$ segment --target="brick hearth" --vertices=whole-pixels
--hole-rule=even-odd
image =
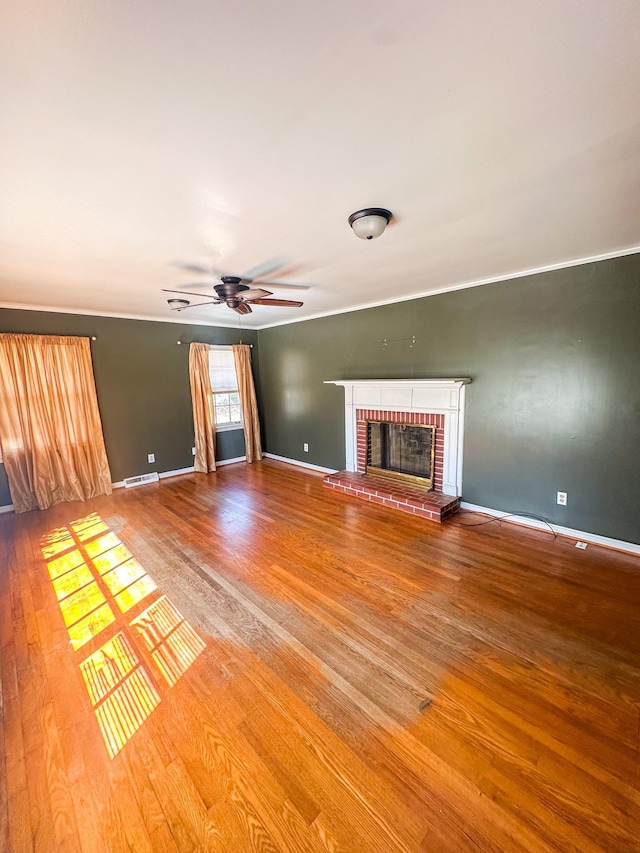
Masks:
[[[435,491],[428,491],[419,487],[413,487],[400,482],[396,483],[388,477],[343,471],[324,477],[324,485],[337,491],[375,503],[390,507],[440,523],[459,510],[460,498]]]

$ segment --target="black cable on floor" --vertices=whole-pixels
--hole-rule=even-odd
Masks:
[[[498,516],[491,516],[486,521],[471,523],[462,523],[458,521],[455,521],[456,516],[450,517],[448,521],[463,527],[471,527],[482,526],[494,522],[498,522],[513,517],[520,517],[531,518],[542,522],[547,526],[554,539],[557,538],[557,534],[547,519],[530,513],[522,512],[516,512]],[[475,513],[479,514],[483,513]]]

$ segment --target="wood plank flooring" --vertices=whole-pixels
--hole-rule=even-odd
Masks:
[[[0,519],[0,851],[136,851],[314,851],[382,853],[428,851],[574,851],[578,853],[637,851],[640,834],[640,559],[595,547],[578,552],[571,541],[509,525],[461,526],[481,519],[464,513],[441,526],[330,492],[315,474],[268,461],[226,467],[211,475],[189,475],[87,502]]]

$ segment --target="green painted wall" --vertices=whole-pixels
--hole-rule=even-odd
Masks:
[[[177,346],[177,340],[227,344],[239,342],[238,329],[200,326],[6,309],[0,309],[0,332],[97,336],[97,340],[91,343],[96,385],[112,479],[116,481],[150,471],[168,471],[192,466],[193,427],[188,372],[188,345]],[[244,455],[244,437],[241,430],[218,434],[217,455],[220,460]],[[241,336],[244,343],[253,343],[252,360],[256,377],[258,369],[257,332],[243,331]],[[0,505],[11,503],[4,470],[0,465]],[[149,452],[155,453],[156,462],[150,465],[146,459]]]
[[[6,506],[11,504],[11,500],[10,495],[6,473],[2,464],[0,464],[0,506]]]
[[[332,468],[344,468],[344,389],[322,384],[325,379],[355,378],[472,377],[467,396],[463,484],[463,500],[500,510],[532,513],[571,528],[640,543],[640,254],[405,302],[260,331],[261,375],[266,449],[272,453]],[[556,506],[556,491],[568,491],[568,507]],[[302,442],[309,442],[309,453],[303,453]]]

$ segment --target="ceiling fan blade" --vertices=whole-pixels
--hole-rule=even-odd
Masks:
[[[242,279],[251,281],[271,274],[282,268],[285,264],[286,260],[282,258],[273,258],[253,267],[242,275]]]
[[[212,288],[219,283],[216,279],[215,283],[214,281],[191,282],[182,286],[188,287],[192,287],[197,289]]]
[[[180,290],[164,289],[160,289],[164,292],[173,293],[181,295],[188,295],[197,296],[199,299],[207,296],[201,292],[199,293],[195,293],[188,291]],[[225,300],[215,299],[216,302],[221,302]],[[214,298],[213,293],[211,298]]]
[[[225,274],[225,273],[217,269],[211,265],[194,264],[180,261],[172,261],[171,265],[180,269],[191,272],[211,275],[217,278]]]
[[[241,299],[244,302],[250,302],[254,301],[258,299],[264,298],[272,295],[270,291],[265,290],[257,288],[243,291],[237,294],[237,298]]]
[[[219,304],[222,300],[208,300],[207,302],[203,302],[194,304],[190,304],[185,306],[179,307],[173,307],[169,310],[178,311],[182,311],[191,308],[199,307],[204,305]]]
[[[270,299],[267,298],[254,300],[252,302],[253,305],[267,305],[279,307],[301,307],[304,303],[299,301],[275,299]]]
[[[249,304],[244,302],[239,302],[238,304],[233,306],[228,306],[237,313],[243,315],[253,312]]]
[[[280,289],[303,290],[307,290],[311,289],[312,285],[296,284],[275,281],[259,280],[255,279],[250,283],[258,285],[266,285],[266,286]]]

